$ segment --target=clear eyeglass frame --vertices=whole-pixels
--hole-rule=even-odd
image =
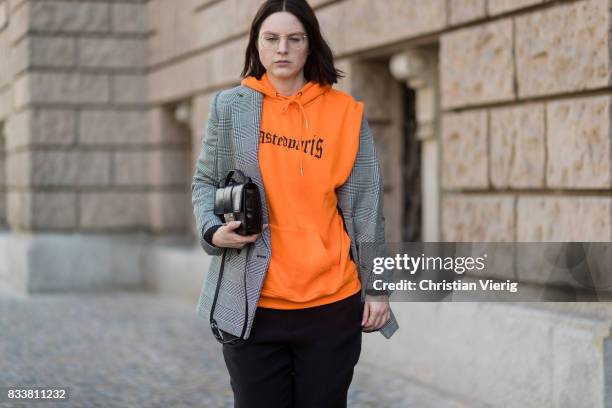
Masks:
[[[287,41],[288,47],[296,51],[300,51],[306,46],[307,42],[308,35],[304,33],[295,33],[287,35],[281,35],[265,33],[259,36],[259,42],[262,47],[266,49],[272,49],[276,50],[280,44],[280,39],[283,37],[287,37]]]

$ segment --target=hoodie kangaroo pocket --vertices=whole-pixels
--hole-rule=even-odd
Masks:
[[[304,277],[305,281],[312,279],[312,275],[318,272],[323,272],[333,266],[337,261],[335,254],[330,254],[323,242],[318,231],[315,229],[298,228],[281,226],[273,224],[269,224],[271,234],[272,250],[272,260],[288,271],[296,271],[295,278]]]

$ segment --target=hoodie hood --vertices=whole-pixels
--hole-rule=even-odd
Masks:
[[[299,134],[300,140],[304,141],[304,132],[307,139],[311,131],[309,126],[308,117],[305,108],[305,106],[331,89],[331,85],[322,86],[318,83],[314,81],[307,82],[300,90],[290,96],[286,96],[279,93],[269,79],[267,73],[264,73],[260,80],[253,76],[246,77],[241,82],[241,84],[264,94],[268,101],[280,104],[280,114],[284,114],[290,109],[298,109],[302,117],[302,121]],[[303,153],[299,153],[300,175],[303,176],[303,164],[302,159]]]

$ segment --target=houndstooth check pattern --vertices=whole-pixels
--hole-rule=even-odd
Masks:
[[[213,213],[215,187],[230,169],[240,169],[259,187],[261,195],[263,223],[268,223],[267,203],[258,160],[258,146],[263,94],[245,86],[239,86],[216,93],[212,99],[208,120],[191,186],[192,200],[200,244],[206,253],[214,256],[202,287],[197,307],[197,314],[208,321],[217,283],[223,249],[210,246],[203,238],[204,232],[212,226],[222,224],[221,220]],[[359,243],[384,242],[383,198],[381,172],[371,131],[364,114],[362,121],[359,150],[351,173],[346,182],[336,190],[338,205],[351,241],[351,252],[355,260],[361,252],[369,254],[373,251],[357,251]],[[270,232],[267,228],[255,243],[242,249],[227,249],[224,272],[215,310],[214,317],[220,329],[237,336],[242,333],[243,326],[246,322],[245,338],[249,338],[255,312],[271,256]],[[370,259],[358,259],[359,274],[362,284],[361,298],[363,302],[365,289],[370,287],[374,276],[363,266],[372,264]],[[379,330],[384,337],[390,338],[399,327],[392,311],[391,318]]]

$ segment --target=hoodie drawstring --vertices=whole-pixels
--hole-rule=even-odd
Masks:
[[[303,106],[299,99],[302,95],[302,92],[298,92],[295,97],[287,98],[283,104],[281,108],[281,114],[285,113],[291,103],[296,103],[303,117],[305,124],[306,129],[309,128],[307,115]],[[303,134],[303,129],[304,128],[300,127],[300,147],[299,151],[300,169],[300,175],[303,176],[303,165],[302,158],[303,154],[302,150]],[[282,95],[277,92],[276,95],[282,98]]]

